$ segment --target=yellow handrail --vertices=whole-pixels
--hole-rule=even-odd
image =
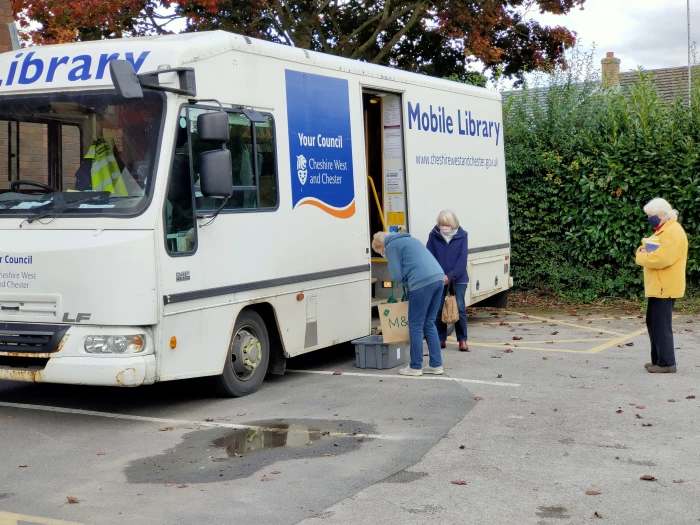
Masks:
[[[370,184],[375,200],[377,206],[379,211],[381,220],[384,230],[384,232],[388,230],[385,220],[383,211],[381,206],[373,179],[368,175],[367,178]]]

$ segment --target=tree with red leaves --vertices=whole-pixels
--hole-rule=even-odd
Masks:
[[[544,27],[528,15],[532,11],[564,15],[573,9],[583,7],[585,0],[297,0],[293,2],[286,0],[110,0],[13,0],[13,6],[25,40],[41,44],[143,35],[168,34],[173,20],[186,19],[186,31],[196,31],[221,29],[290,45],[436,76],[452,76],[464,80],[475,64],[480,64],[485,70],[519,80],[527,72],[565,64],[564,51],[575,43],[575,34],[563,27]]]

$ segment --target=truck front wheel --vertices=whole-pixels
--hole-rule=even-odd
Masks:
[[[267,372],[270,353],[270,347],[269,338],[266,326],[263,320],[256,312],[249,310],[244,310],[239,316],[236,322],[228,349],[226,362],[222,374],[213,379],[215,389],[219,395],[227,397],[240,397],[251,394],[259,389]]]

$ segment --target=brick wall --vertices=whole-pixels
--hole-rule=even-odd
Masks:
[[[0,0],[0,52],[3,52],[11,50],[11,41],[7,24],[13,22],[13,14],[10,0]]]
[[[18,178],[46,183],[48,179],[48,157],[47,152],[48,140],[46,126],[41,124],[27,123],[10,123],[0,120],[0,190],[7,189],[10,181]],[[64,126],[62,130],[63,156],[63,189],[74,188],[75,174],[80,164],[80,135],[77,127]],[[6,52],[12,50],[10,35],[7,24],[13,22],[13,17],[10,0],[0,0],[0,52]],[[19,144],[16,142],[19,130]]]

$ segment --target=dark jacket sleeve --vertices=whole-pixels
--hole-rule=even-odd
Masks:
[[[430,253],[434,256],[435,256],[434,250],[433,247],[433,243],[432,232],[431,232],[428,237],[427,244],[426,242],[426,247]]]
[[[468,234],[465,230],[465,236],[461,243],[460,248],[455,264],[455,279],[458,279],[463,282],[468,282],[468,277],[466,269],[467,265],[468,253]]]

